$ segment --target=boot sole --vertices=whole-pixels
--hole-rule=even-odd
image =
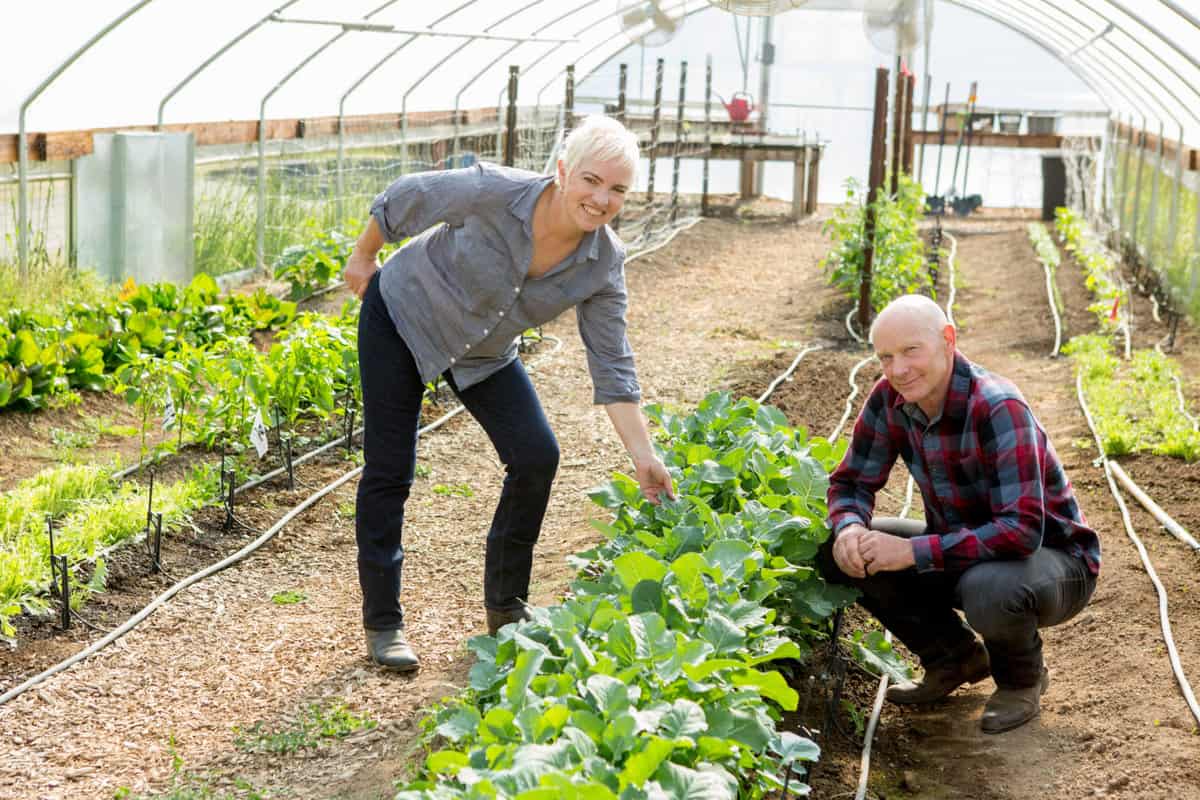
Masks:
[[[369,659],[373,665],[390,672],[401,674],[415,672],[420,669],[420,663],[416,664],[400,666],[389,665],[376,661],[373,659]]]

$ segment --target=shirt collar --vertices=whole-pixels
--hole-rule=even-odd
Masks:
[[[971,362],[956,348],[954,356],[951,379],[941,413],[936,419],[958,420],[965,419],[971,386]],[[929,420],[916,403],[906,402],[898,391],[892,403],[893,408],[900,408],[909,416],[929,424],[937,420]]]
[[[522,222],[526,234],[532,239],[532,221],[534,209],[539,198],[554,179],[553,175],[535,177],[508,205],[511,213]],[[572,262],[577,262],[586,258],[594,261],[600,258],[600,238],[602,229],[598,228],[584,236]]]

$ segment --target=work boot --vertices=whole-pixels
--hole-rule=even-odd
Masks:
[[[911,680],[891,686],[886,693],[887,699],[896,704],[917,704],[934,702],[947,696],[964,683],[975,683],[985,679],[991,674],[987,652],[983,645],[976,642],[968,655],[958,659],[944,661],[926,669],[923,676],[919,682]]]
[[[531,619],[531,615],[528,609],[523,606],[517,609],[505,610],[486,609],[487,625],[489,635],[495,636],[500,628],[508,624]]]
[[[1049,684],[1048,670],[1043,667],[1039,681],[1035,686],[1019,689],[998,689],[987,702],[981,720],[981,728],[984,733],[993,734],[1005,732],[1017,728],[1040,714],[1040,696],[1046,692]]]
[[[410,672],[419,669],[419,660],[405,639],[403,629],[383,630],[375,630],[365,629],[369,657],[375,663],[395,672]]]

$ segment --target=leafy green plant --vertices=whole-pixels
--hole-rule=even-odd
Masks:
[[[453,496],[467,498],[474,496],[474,491],[469,484],[461,483],[463,484],[436,484],[432,487],[432,491],[436,494],[442,496]]]
[[[811,562],[828,531],[824,523],[827,471],[845,449],[788,427],[781,412],[746,399],[734,403],[728,394],[713,394],[686,418],[652,405],[646,411],[659,425],[659,449],[676,482],[677,499],[654,506],[643,499],[633,478],[619,474],[589,495],[612,514],[610,521],[593,523],[607,538],[601,545],[571,560],[581,571],[562,605],[531,609],[532,619],[468,642],[477,657],[466,695],[446,702],[424,724],[432,748],[422,777],[396,796],[401,799],[476,797],[482,786],[494,797],[577,798],[655,797],[762,798],[783,788],[785,768],[800,768],[820,754],[811,740],[775,728],[782,710],[797,708],[798,695],[770,663],[804,657],[815,641],[829,639],[828,616],[854,599],[854,591],[822,583]],[[806,787],[791,779],[791,790],[803,794]]]
[[[924,192],[921,186],[906,175],[900,175],[898,196],[881,194],[875,202],[875,233],[870,298],[872,308],[877,311],[900,294],[935,291],[925,263],[924,244],[917,226],[923,214]],[[820,265],[829,272],[829,282],[850,297],[857,299],[864,276],[866,240],[865,235],[865,190],[856,180],[847,180],[846,202],[836,208],[822,229],[832,239],[833,247]]]
[[[298,590],[283,590],[273,594],[271,598],[272,603],[276,605],[293,605],[303,602],[308,599],[306,593]]]
[[[1068,208],[1061,207],[1055,210],[1055,227],[1063,241],[1065,249],[1073,254],[1076,260],[1085,271],[1085,284],[1097,299],[1089,306],[1102,330],[1113,332],[1119,327],[1120,306],[1123,302],[1128,307],[1129,298],[1124,296],[1118,284],[1112,277],[1117,271],[1109,255],[1097,237],[1088,229],[1080,216]]]

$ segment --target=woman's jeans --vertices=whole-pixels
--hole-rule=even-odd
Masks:
[[[357,494],[356,533],[364,626],[372,631],[403,628],[403,614],[400,602],[404,508],[414,479],[417,437],[424,386],[412,355],[391,321],[379,290],[377,273],[364,295],[358,330],[359,367],[363,386],[365,463]],[[504,611],[518,609],[527,601],[533,554],[559,461],[559,447],[532,385],[519,359],[481,382],[460,392],[448,369],[443,376],[462,403],[486,431],[506,469],[502,492],[487,536],[484,581],[484,603],[487,608]]]
[[[1073,618],[1089,602],[1097,581],[1083,561],[1059,550],[1041,547],[1027,559],[983,561],[958,574],[919,573],[913,568],[895,572],[880,572],[860,580],[844,575],[832,557],[832,536],[821,546],[816,563],[826,581],[854,586],[863,593],[858,601],[919,658],[926,669],[962,659],[975,645],[975,632],[984,639],[996,685],[1001,688],[1026,688],[1038,684],[1043,666],[1042,645],[1039,628],[1054,626]],[[878,517],[872,527],[905,537],[925,533],[923,522]],[[962,609],[967,623],[955,612]]]

